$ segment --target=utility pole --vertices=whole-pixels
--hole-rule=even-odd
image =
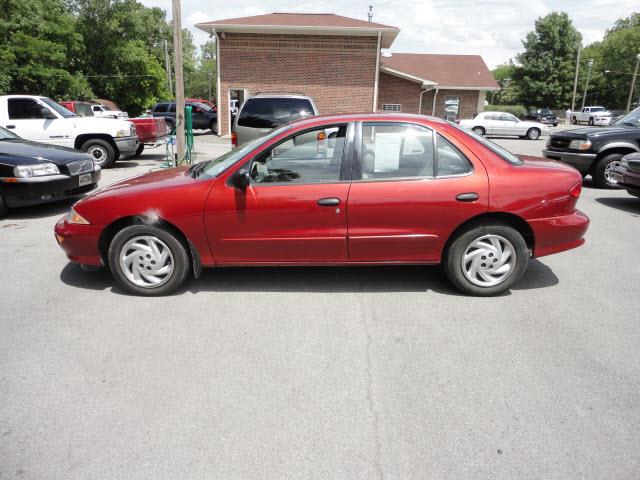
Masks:
[[[627,114],[630,111],[631,103],[633,95],[636,79],[638,73],[638,69],[640,62],[640,53],[636,55],[637,62],[636,60],[635,70],[634,72],[630,90],[627,104],[626,109]]]
[[[181,20],[181,0],[172,0],[173,18],[174,54],[175,83],[176,117],[176,140],[177,164],[181,163],[185,156],[185,120],[184,116],[185,108],[183,75],[182,47]]]
[[[592,68],[594,63],[593,59],[588,60],[588,69],[584,93],[583,95],[582,106],[581,108],[584,108],[586,100],[587,91],[588,91],[590,77]]]
[[[211,85],[212,73],[210,72],[208,72],[208,99],[210,103],[212,101],[211,90]]]
[[[576,65],[573,94],[572,98],[571,109],[572,113],[575,109],[575,101],[577,90],[577,86],[579,70],[579,65],[581,53],[582,46],[580,43],[578,50],[576,64]]]
[[[168,50],[168,44],[166,39],[163,40],[165,60],[165,70],[166,70],[168,86],[171,97],[173,97],[173,86],[171,68],[170,64],[170,60]]]
[[[368,14],[368,21],[371,22],[372,22],[373,16],[373,5],[369,5],[369,10],[367,16]]]

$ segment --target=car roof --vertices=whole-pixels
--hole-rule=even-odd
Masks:
[[[341,123],[346,122],[361,121],[365,122],[370,121],[383,122],[387,121],[398,122],[404,121],[414,123],[418,121],[421,123],[426,121],[431,123],[446,124],[445,120],[435,117],[423,115],[394,113],[352,113],[348,114],[328,115],[310,116],[290,122],[290,125],[300,126],[327,123]]]
[[[250,96],[247,100],[254,98],[299,98],[311,100],[312,99],[310,96],[297,93],[275,92],[258,92],[255,94]]]

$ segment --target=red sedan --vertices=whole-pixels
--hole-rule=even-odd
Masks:
[[[523,276],[529,259],[581,246],[590,220],[575,208],[583,178],[574,168],[542,158],[517,157],[491,142],[453,124],[425,116],[365,114],[307,118],[287,125],[214,160],[137,176],[102,189],[76,203],[71,211],[54,227],[57,240],[71,261],[96,266],[108,265],[117,282],[127,291],[142,295],[164,295],[183,285],[190,274],[198,277],[202,267],[260,265],[330,265],[441,264],[454,286],[471,295],[494,295],[506,291]]]

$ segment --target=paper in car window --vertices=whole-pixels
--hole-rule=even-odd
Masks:
[[[376,132],[374,145],[375,161],[375,165],[374,172],[383,172],[394,171],[399,168],[399,161],[402,136],[395,132],[384,133],[382,132]]]

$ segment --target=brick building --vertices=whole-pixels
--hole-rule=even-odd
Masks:
[[[247,96],[260,92],[292,92],[311,96],[322,114],[377,111],[397,111],[429,114],[445,117],[467,116],[483,110],[485,91],[499,88],[480,56],[401,54],[381,57],[380,50],[390,48],[400,30],[395,27],[329,14],[274,13],[270,14],[201,23],[195,26],[216,37],[218,65],[217,79],[219,135],[230,133],[230,106],[240,104]]]

